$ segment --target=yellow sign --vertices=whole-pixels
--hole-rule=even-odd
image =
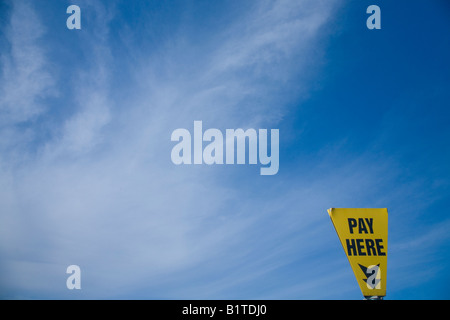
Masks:
[[[362,292],[365,297],[374,296],[386,296],[387,252],[388,220],[387,209],[330,208],[328,212],[338,235]]]

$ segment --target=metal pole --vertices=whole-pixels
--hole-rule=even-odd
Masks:
[[[366,296],[365,295],[364,300],[383,300],[383,296]]]

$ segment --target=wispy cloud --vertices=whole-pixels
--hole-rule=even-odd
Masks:
[[[52,73],[53,67],[48,61],[45,48],[42,44],[45,40],[46,29],[30,4],[23,1],[10,2],[11,12],[9,25],[4,26],[5,43],[9,45],[2,48],[0,58],[0,140],[0,150],[17,159],[23,158],[22,149],[17,150],[35,139],[37,130],[29,125],[33,122],[47,110],[46,99],[57,95],[58,91],[55,85],[55,78]]]
[[[233,289],[255,282],[295,261],[294,254],[313,257],[314,253],[307,245],[308,235],[322,229],[319,223],[328,216],[317,203],[344,203],[340,189],[331,187],[338,184],[354,195],[361,191],[361,180],[367,188],[375,188],[380,179],[377,174],[387,170],[379,166],[367,173],[367,166],[374,165],[365,158],[335,171],[331,176],[320,174],[313,182],[290,180],[263,180],[241,181],[240,168],[212,167],[175,167],[170,160],[170,134],[175,128],[191,126],[194,120],[203,120],[213,127],[276,126],[286,113],[285,102],[298,97],[307,83],[294,83],[297,75],[315,61],[316,41],[333,8],[329,1],[259,1],[248,11],[217,34],[206,34],[203,45],[192,47],[188,35],[177,36],[162,44],[159,51],[140,52],[140,44],[129,40],[125,49],[133,51],[133,68],[115,59],[115,54],[127,57],[127,53],[120,51],[109,29],[114,18],[113,9],[105,4],[85,5],[95,31],[83,34],[83,49],[92,52],[82,71],[72,68],[74,86],[71,93],[76,110],[58,123],[54,135],[39,146],[40,152],[31,160],[14,171],[1,166],[1,218],[0,249],[3,287],[8,298],[17,294],[36,296],[45,287],[44,296],[72,297],[65,287],[65,267],[76,263],[83,269],[83,297],[117,297],[140,290],[150,297],[232,297]],[[45,69],[44,45],[29,35],[38,58],[32,62],[11,53],[4,61],[15,61],[15,68],[28,70],[22,77],[45,76],[39,87],[31,80],[28,101],[13,119],[17,122],[47,111],[36,99],[55,85],[53,75]],[[11,27],[20,10],[39,20],[31,7],[14,7],[11,17]],[[286,285],[286,289],[273,288],[287,296],[303,293],[298,286]],[[6,105],[10,109],[22,100],[11,93]],[[22,278],[27,271],[37,276]],[[122,72],[127,78],[121,82]]]
[[[111,88],[109,80],[111,76],[108,68],[114,63],[109,45],[109,25],[113,15],[112,9],[99,2],[79,2],[83,9],[83,17],[92,21],[89,32],[83,33],[79,39],[82,52],[90,58],[82,68],[68,71],[73,73],[71,85],[73,86],[72,93],[72,102],[76,111],[73,115],[65,120],[56,136],[45,145],[45,156],[50,157],[73,155],[77,156],[86,154],[103,141],[102,129],[111,121],[111,109],[115,105],[110,97]]]
[[[6,38],[9,44],[9,48],[2,52],[1,58],[2,66],[0,109],[2,113],[2,125],[9,125],[27,121],[38,115],[46,109],[41,100],[50,94],[55,90],[54,83],[54,78],[51,74],[46,56],[44,47],[42,45],[43,37],[46,31],[39,18],[30,5],[23,1],[14,1],[10,19],[10,23],[5,29]]]

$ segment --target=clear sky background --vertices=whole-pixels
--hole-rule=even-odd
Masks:
[[[162,1],[0,1],[0,299],[362,299],[362,295],[326,210],[331,207],[387,207],[389,212],[389,239],[386,299],[449,299],[450,225],[448,210],[450,191],[450,3],[445,0],[360,0]],[[171,133],[179,127],[193,131],[193,120],[203,120],[203,128],[263,128],[280,130],[280,171],[274,176],[260,176],[260,165],[174,165],[171,160]],[[66,267],[73,264],[80,265],[82,290],[66,289]],[[74,3],[81,8],[81,30],[66,29],[67,7]],[[369,30],[366,25],[368,5],[381,7],[381,30]]]

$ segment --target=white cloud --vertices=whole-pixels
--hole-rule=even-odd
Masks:
[[[55,84],[55,78],[52,73],[53,67],[47,58],[47,51],[42,45],[47,31],[40,19],[36,14],[30,4],[24,1],[13,1],[11,5],[10,24],[3,27],[5,38],[5,45],[2,49],[0,57],[0,150],[6,153],[0,157],[0,162],[8,153],[8,157],[14,161],[19,161],[25,157],[22,148],[36,138],[36,129],[27,125],[33,122],[47,110],[45,100],[58,94]]]
[[[183,277],[185,286],[204,271],[218,286],[212,293],[219,295],[231,282],[222,280],[221,271],[237,270],[235,281],[241,283],[255,278],[251,273],[261,277],[279,264],[264,265],[276,257],[286,231],[292,224],[271,220],[282,217],[291,222],[296,220],[295,210],[282,213],[260,198],[251,198],[248,190],[233,189],[237,183],[226,184],[224,170],[236,174],[238,168],[216,167],[177,167],[170,162],[170,132],[180,126],[192,125],[193,120],[209,120],[207,125],[233,127],[263,123],[275,124],[284,114],[277,81],[289,79],[289,69],[295,73],[311,62],[309,50],[333,7],[324,2],[306,1],[256,2],[256,8],[241,21],[237,21],[217,40],[213,34],[207,40],[215,50],[203,52],[199,49],[196,59],[186,61],[182,50],[193,50],[185,40],[180,41],[181,48],[168,49],[163,59],[149,53],[146,59],[136,59],[132,73],[137,82],[114,88],[112,82],[119,82],[120,74],[109,71],[115,64],[108,31],[111,14],[105,7],[95,7],[92,17],[98,31],[86,34],[84,48],[93,52],[87,70],[72,73],[79,84],[72,90],[76,112],[59,125],[55,135],[42,146],[38,155],[18,169],[11,171],[1,166],[1,221],[0,246],[3,274],[9,292],[39,295],[39,288],[46,288],[46,295],[71,297],[65,288],[65,268],[71,264],[79,264],[83,273],[83,293],[88,297],[113,297],[149,285],[150,290],[163,290],[172,277]],[[31,87],[26,103],[11,93],[8,101],[23,102],[23,107],[14,119],[27,119],[43,110],[35,99],[50,87],[51,75],[44,70],[43,54],[32,61],[12,55],[20,70],[25,69],[21,77],[44,77],[39,87],[34,81],[24,83]],[[14,281],[5,279],[19,279],[22,272],[32,272],[33,266],[39,266],[37,277],[30,277],[17,288]],[[165,293],[175,299],[178,292],[191,292],[193,285]],[[121,89],[130,94],[122,100],[112,100],[112,96]],[[266,234],[263,244],[273,244],[266,256],[258,238]],[[62,287],[49,288],[44,283],[57,283],[62,278]],[[32,37],[33,50],[38,53],[43,50]],[[131,43],[129,50],[140,50],[139,46]],[[290,249],[286,248],[279,253],[285,258]],[[291,194],[286,201],[294,201],[296,194]],[[268,233],[274,225],[279,228],[272,234]],[[61,268],[63,275],[54,273]],[[305,223],[307,214],[301,213]],[[185,270],[196,270],[190,275]]]
[[[2,70],[0,104],[0,111],[2,115],[2,125],[9,125],[30,120],[45,110],[45,106],[40,101],[54,91],[54,80],[49,70],[50,67],[45,55],[45,51],[40,44],[44,35],[46,30],[33,10],[25,1],[14,1],[9,26],[5,28],[6,32],[6,36],[10,46],[1,56]]]
[[[230,30],[225,35],[225,40],[223,46],[219,47],[218,53],[210,68],[216,72],[232,72],[239,68],[256,67],[260,73],[276,78],[288,76],[284,65],[279,63],[286,59],[290,60],[299,51],[304,54],[312,48],[311,43],[317,35],[318,31],[328,18],[335,4],[329,2],[305,0],[301,1],[261,1],[254,9]],[[302,59],[289,66],[297,68],[303,67],[311,61],[302,55]]]

